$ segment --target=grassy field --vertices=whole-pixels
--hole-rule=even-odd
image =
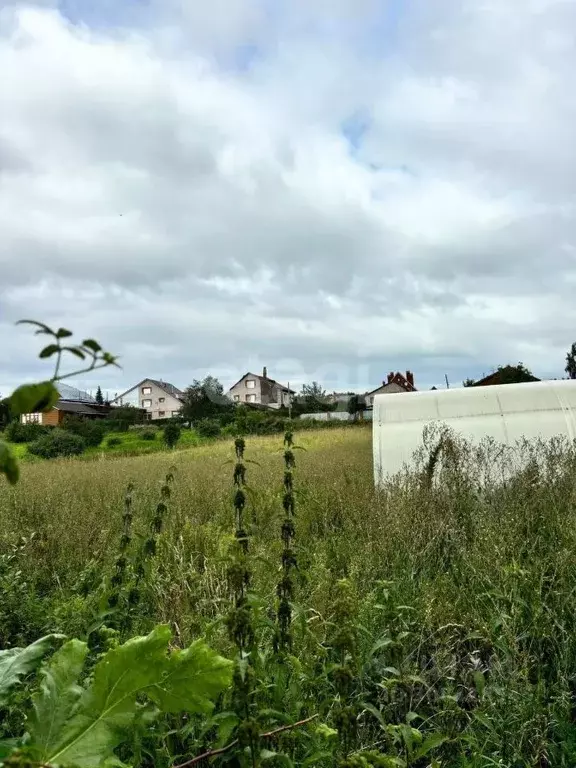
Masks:
[[[477,486],[488,459],[452,455],[430,485],[424,472],[402,477],[379,493],[373,487],[370,428],[298,433],[295,472],[297,569],[290,676],[278,689],[276,673],[270,672],[271,634],[281,562],[283,455],[281,437],[247,439],[247,527],[259,653],[259,711],[280,710],[294,720],[313,713],[332,726],[336,690],[324,666],[337,612],[338,580],[346,577],[352,598],[346,616],[355,638],[349,699],[355,709],[354,749],[373,749],[395,761],[381,765],[510,767],[573,766],[576,762],[576,456],[573,448],[540,447],[541,463],[532,463],[505,485]],[[0,488],[0,585],[4,594],[0,614],[0,646],[28,642],[51,629],[82,637],[98,615],[98,584],[112,572],[118,553],[126,486],[133,482],[134,543],[144,539],[166,473],[174,466],[173,490],[146,587],[132,613],[131,632],[147,632],[157,622],[170,622],[182,644],[203,633],[223,654],[233,653],[223,621],[232,595],[226,575],[235,526],[232,475],[235,460],[232,442],[218,442],[186,450],[135,457],[24,463],[20,485]],[[335,766],[347,749],[308,743],[304,735],[291,746],[292,765]],[[153,764],[171,764],[167,750]],[[429,749],[417,751],[421,740],[429,738]]]

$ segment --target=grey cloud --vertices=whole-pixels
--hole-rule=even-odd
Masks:
[[[566,34],[576,19],[571,3],[489,3],[412,0],[392,25],[376,2],[303,3],[253,4],[227,0],[225,15],[220,4],[151,3],[145,8],[99,8],[99,16],[80,1],[66,7],[72,20],[85,19],[89,27],[73,26],[52,9],[20,5],[0,16],[0,68],[15,74],[0,83],[0,335],[13,338],[8,322],[32,314],[97,336],[124,357],[124,373],[104,372],[101,380],[119,385],[152,373],[182,383],[211,369],[231,378],[253,365],[277,366],[282,377],[308,377],[316,371],[360,389],[393,368],[411,367],[426,385],[439,384],[445,371],[458,380],[510,359],[523,359],[546,375],[562,373],[564,348],[571,344],[576,312],[573,307],[575,156],[571,137],[576,108],[572,82],[576,53]],[[40,369],[28,357],[32,349],[18,332],[0,379],[0,388]],[[367,132],[356,149],[341,134],[342,122],[359,112],[367,116]],[[253,45],[257,55],[246,72],[233,69],[237,50]]]

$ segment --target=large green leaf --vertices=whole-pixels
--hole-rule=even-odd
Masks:
[[[46,762],[48,757],[57,746],[64,726],[74,712],[83,691],[77,682],[82,671],[88,648],[86,643],[76,640],[70,640],[55,654],[43,671],[43,680],[39,691],[33,698],[33,710],[28,719],[30,740],[41,762]]]
[[[92,685],[83,694],[72,717],[43,762],[55,765],[73,765],[79,768],[94,768],[113,756],[113,749],[120,744],[134,719],[137,711],[137,695],[160,683],[166,671],[166,653],[171,634],[168,626],[159,626],[146,637],[133,638],[123,645],[108,652],[95,668]]]
[[[19,469],[17,461],[10,447],[4,442],[0,440],[0,474],[5,474],[9,483],[13,485],[17,483],[19,478]]]
[[[54,646],[55,641],[64,637],[59,635],[48,635],[38,640],[25,648],[14,648],[0,651],[0,707],[7,704],[10,691],[20,680],[23,676],[33,671],[39,666],[42,659]]]
[[[59,393],[52,381],[39,382],[41,383],[23,385],[17,388],[9,398],[9,406],[14,415],[48,411],[53,407],[60,397]]]
[[[159,626],[146,637],[135,638],[107,653],[96,666],[89,687],[81,688],[78,683],[87,653],[87,645],[77,640],[68,641],[45,667],[40,690],[33,696],[33,709],[30,714],[26,750],[38,763],[63,768],[112,768],[119,764],[114,751],[126,737],[138,718],[142,716],[142,696],[146,696],[164,712],[207,713],[213,708],[213,699],[231,682],[232,663],[219,656],[200,639],[187,649],[167,654],[171,634],[169,627]],[[7,689],[31,668],[31,652],[36,645],[29,648],[4,652],[4,661],[20,659],[23,653],[28,652],[28,666],[22,662],[4,675]]]
[[[191,713],[211,713],[215,698],[230,684],[232,673],[232,662],[220,656],[209,647],[203,640],[199,639],[190,645],[187,649],[174,651],[167,661],[167,672],[160,682],[148,691],[149,697],[165,712],[177,713],[185,711]]]

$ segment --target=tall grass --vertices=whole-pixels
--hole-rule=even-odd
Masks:
[[[520,447],[526,461],[502,482],[493,445],[476,452],[457,442],[441,454],[430,479],[423,454],[419,470],[397,478],[380,491],[373,488],[370,429],[300,433],[296,494],[297,570],[291,575],[297,586],[291,625],[292,655],[302,667],[279,699],[293,718],[319,713],[329,722],[333,696],[325,672],[341,578],[354,596],[355,643],[354,682],[347,695],[359,720],[353,743],[366,750],[396,749],[411,766],[430,766],[429,757],[420,758],[406,746],[411,724],[442,736],[437,745],[439,766],[572,766],[576,760],[576,448],[559,444]],[[149,612],[136,629],[146,629],[157,621],[171,621],[183,643],[202,633],[224,653],[234,653],[223,620],[229,610],[228,553],[233,540],[229,442],[169,454],[91,462],[68,460],[22,466],[22,483],[0,493],[0,581],[7,558],[18,564],[19,581],[2,585],[5,596],[0,616],[6,643],[32,640],[48,628],[81,635],[87,615],[78,585],[89,568],[109,571],[118,556],[125,488],[132,482],[132,536],[145,535],[158,497],[158,483],[173,463],[177,480],[171,490],[170,511],[158,536]],[[281,572],[283,543],[278,534],[283,518],[283,451],[277,436],[249,439],[250,464],[244,518],[250,541],[251,590],[257,596],[256,617],[277,604],[276,591]]]

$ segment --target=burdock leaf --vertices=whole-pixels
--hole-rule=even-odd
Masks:
[[[86,643],[73,639],[66,643],[52,658],[43,670],[43,678],[39,692],[33,698],[33,710],[29,718],[29,732],[34,749],[38,751],[38,759],[43,762],[57,745],[65,724],[72,715],[83,691],[77,682],[82,671],[88,648]]]
[[[187,649],[174,651],[169,658],[166,676],[147,693],[151,699],[165,712],[178,713],[183,711],[197,713],[211,713],[215,698],[230,684],[232,673],[232,662],[220,656],[201,639],[192,643]]]
[[[8,704],[9,691],[26,675],[38,668],[43,658],[54,646],[55,641],[64,637],[60,635],[48,635],[23,648],[13,648],[0,651],[0,708]]]
[[[169,627],[161,626],[154,629],[148,636],[134,638],[107,653],[95,667],[92,685],[83,693],[72,716],[44,758],[44,763],[61,766],[75,766],[79,768],[95,768],[114,756],[113,751],[125,738],[138,712],[137,697],[162,680],[166,672],[166,652],[171,636]]]

